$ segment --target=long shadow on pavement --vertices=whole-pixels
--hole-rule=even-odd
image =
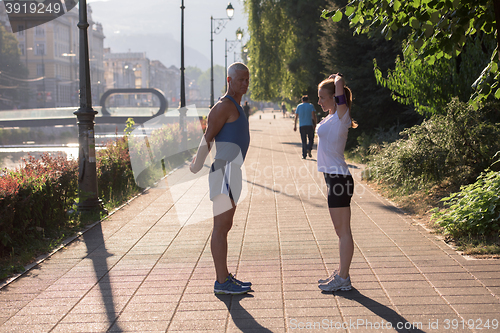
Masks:
[[[391,212],[401,214],[405,212],[401,209],[397,207],[390,205],[386,205],[381,203],[376,205],[378,206],[378,207]]]
[[[294,199],[301,202],[301,198],[297,195],[293,194],[289,194],[284,191],[274,189],[267,186],[256,183],[249,180],[243,180],[247,183],[253,185],[271,193],[275,193],[284,195],[290,198]],[[312,206],[319,208],[323,208],[326,206],[316,204],[304,199],[304,202],[307,202]]]
[[[289,145],[293,146],[302,147],[302,143],[300,141],[300,135],[297,131],[298,137],[297,142],[278,142],[281,144]],[[317,144],[316,141],[313,145],[313,150],[317,150]]]
[[[113,332],[122,332],[122,330],[117,323],[115,323],[118,317],[118,313],[116,310],[109,273],[109,269],[107,261],[107,258],[113,255],[106,250],[101,224],[99,222],[97,225],[87,232],[83,234],[83,238],[87,247],[88,259],[92,260],[93,266],[98,282],[98,283],[109,324],[113,327]]]
[[[392,309],[364,295],[359,291],[353,288],[352,290],[343,292],[341,291],[335,293],[336,296],[355,301],[366,308],[385,321],[392,324],[392,328],[399,332],[425,333],[417,326],[424,327],[419,325],[415,325],[407,320],[395,311]],[[361,326],[365,329],[367,324],[369,329],[371,327],[367,321]]]
[[[245,298],[253,298],[254,296],[250,294],[244,294],[242,295],[216,295],[217,298],[223,302],[226,306],[236,326],[243,332],[256,332],[256,331],[264,333],[268,332],[272,333],[272,331],[264,327],[256,321],[250,313],[245,309],[241,306],[240,301]]]

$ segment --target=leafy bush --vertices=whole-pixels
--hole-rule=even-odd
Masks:
[[[445,233],[456,238],[473,235],[473,236],[500,237],[500,172],[490,170],[481,174],[474,183],[461,187],[460,191],[452,194],[448,197],[441,199],[447,208],[441,211],[435,209],[432,218],[436,220],[436,224],[442,227]]]
[[[2,255],[33,240],[53,236],[52,234],[65,225],[68,219],[66,211],[71,208],[77,196],[77,161],[67,161],[63,155],[53,156],[44,153],[39,160],[31,156],[25,161],[25,166],[10,172],[4,171],[4,175],[0,179],[0,229],[0,254]]]
[[[97,153],[98,196],[104,202],[108,209],[118,205],[132,196],[138,193],[141,189],[136,185],[130,162],[128,146],[128,137],[125,136],[114,141],[109,141],[106,145],[106,149],[100,150]]]
[[[472,181],[492,163],[494,153],[500,149],[500,129],[494,117],[498,112],[495,104],[491,105],[475,112],[470,106],[455,99],[449,103],[446,115],[435,115],[421,124],[412,127],[401,132],[402,138],[392,143],[384,144],[381,150],[372,157],[366,175],[370,178],[380,180],[399,189],[405,193],[410,193],[416,190],[429,187],[446,179],[450,180],[452,184],[464,184]]]
[[[380,151],[383,146],[393,142],[401,138],[400,137],[399,133],[404,129],[399,126],[393,126],[388,129],[380,128],[382,127],[376,128],[373,134],[367,134],[366,132],[362,132],[356,139],[358,145],[353,149],[349,150],[347,153],[348,158],[357,161],[355,162],[365,163],[369,162],[371,156]]]
[[[25,248],[30,246],[34,240],[57,239],[61,234],[63,229],[76,227],[79,223],[78,217],[71,216],[67,213],[73,210],[78,197],[78,161],[69,161],[62,154],[54,156],[44,153],[39,160],[31,156],[26,160],[23,167],[12,171],[4,170],[4,174],[0,179],[0,241],[0,256],[4,256],[9,253],[19,253]],[[99,196],[107,207],[111,208],[135,194],[140,190],[135,184],[131,169],[126,138],[108,142],[106,149],[97,152],[97,167]]]
[[[400,103],[413,106],[418,113],[424,115],[431,115],[436,113],[445,114],[449,102],[455,95],[463,102],[467,102],[475,91],[471,84],[477,79],[477,75],[486,67],[491,60],[489,54],[493,53],[497,44],[493,35],[475,34],[466,38],[467,45],[458,57],[445,55],[441,51],[441,56],[436,58],[433,63],[422,62],[419,55],[422,49],[403,41],[404,59],[397,57],[394,70],[388,69],[387,79],[383,77],[381,70],[376,66],[378,61],[374,60],[376,78],[378,83],[392,91],[391,97]]]

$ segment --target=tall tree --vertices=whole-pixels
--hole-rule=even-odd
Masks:
[[[445,114],[448,110],[447,106],[455,96],[461,101],[466,103],[474,92],[470,83],[474,81],[476,76],[489,62],[489,55],[495,47],[493,38],[483,34],[477,34],[474,39],[470,39],[459,56],[448,59],[444,57],[435,60],[432,65],[418,60],[418,51],[410,44],[402,59],[398,57],[394,71],[390,70],[385,78],[375,61],[376,68],[375,72],[378,83],[391,89],[393,98],[403,104],[414,106],[417,112],[428,117],[433,114]]]
[[[500,78],[498,45],[500,45],[500,37],[497,32],[500,26],[500,0],[410,0],[406,1],[398,0],[353,0],[344,7],[333,11],[324,9],[323,17],[330,17],[336,22],[340,21],[344,15],[349,18],[351,27],[355,28],[357,33],[373,33],[373,29],[380,28],[387,39],[391,38],[394,32],[407,27],[411,30],[407,42],[411,47],[405,48],[405,53],[412,49],[416,50],[419,58],[432,66],[438,59],[443,57],[450,59],[457,56],[463,52],[468,39],[478,34],[492,35],[497,41],[497,47],[488,56],[489,61],[486,67],[480,72],[476,74],[477,80],[469,83],[475,87],[475,91],[470,100],[472,105],[477,108],[492,92],[496,98],[500,98],[499,76]]]
[[[225,92],[224,90],[225,86],[225,70],[224,66],[214,65],[214,85],[215,103]],[[211,77],[210,72],[210,67],[205,72],[201,73],[196,80],[196,82],[199,88],[202,98],[208,100],[210,99],[210,81]],[[192,71],[188,72],[192,74]]]
[[[203,72],[200,68],[191,66],[187,66],[185,70],[186,76],[188,78],[191,80],[198,80],[198,79],[203,73]]]
[[[319,53],[319,40],[321,36],[320,20],[318,18],[327,0],[289,0],[285,1],[267,0],[245,0],[245,5],[248,16],[248,25],[250,40],[247,45],[249,52],[249,59],[248,63],[251,73],[251,80],[250,89],[252,93],[253,99],[273,101],[285,99],[296,102],[302,94],[308,94],[313,98],[317,98],[317,85],[321,79],[322,66]]]
[[[324,31],[324,36],[321,40],[321,52],[322,60],[325,65],[324,75],[340,72],[344,75],[347,84],[353,92],[352,116],[360,123],[358,130],[350,132],[348,146],[356,145],[356,137],[362,133],[370,134],[393,127],[411,126],[420,120],[419,116],[414,113],[411,108],[403,107],[392,99],[390,90],[379,85],[374,74],[374,60],[375,58],[380,70],[386,73],[388,69],[393,67],[397,56],[401,53],[401,41],[403,37],[396,38],[392,41],[387,41],[379,34],[375,34],[372,39],[365,35],[353,35],[354,29],[349,27],[349,20],[343,20],[333,25],[330,21],[324,20],[322,24]],[[333,10],[344,7],[349,0],[328,0],[328,9]]]

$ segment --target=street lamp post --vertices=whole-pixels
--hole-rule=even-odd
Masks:
[[[180,93],[180,107],[182,108],[186,106],[185,95],[185,78],[184,57],[184,11],[185,7],[184,4],[184,0],[182,0],[181,9],[181,63],[180,74],[181,78]]]
[[[237,39],[235,40],[229,40],[225,39],[225,79],[225,91],[227,91],[227,55],[228,51],[231,52],[236,46],[239,41],[240,43],[243,36],[243,31],[239,28],[236,33]],[[228,41],[229,43],[229,51],[228,48]]]
[[[214,18],[211,15],[211,101],[210,108],[214,107],[214,85],[213,64],[213,34],[219,34],[226,25],[228,20],[231,20],[234,14],[234,9],[230,2],[226,9],[226,13],[229,18]],[[217,28],[216,26],[214,30],[214,20],[217,24]]]
[[[181,7],[181,61],[180,76],[181,80],[180,87],[180,98],[179,121],[179,126],[181,133],[181,146],[183,150],[187,148],[187,136],[185,124],[186,115],[187,113],[185,95],[185,79],[184,56],[184,11],[185,7],[184,4],[184,0],[182,0]]]
[[[80,108],[73,113],[77,116],[79,132],[79,174],[78,179],[79,195],[78,212],[92,212],[105,211],[102,206],[102,202],[98,197],[98,192],[96,162],[94,127],[94,121],[96,112],[92,107],[92,102],[88,36],[87,4],[87,0],[79,0],[79,21],[78,25],[79,31],[79,41],[80,45],[79,49],[80,81]]]

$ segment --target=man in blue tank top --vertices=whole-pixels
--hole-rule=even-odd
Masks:
[[[214,286],[214,293],[219,294],[242,294],[251,290],[251,283],[238,280],[228,271],[227,262],[227,235],[232,226],[237,203],[242,189],[242,174],[240,169],[246,155],[250,140],[248,120],[240,104],[242,97],[247,91],[249,83],[249,70],[243,63],[234,63],[228,69],[228,86],[226,94],[213,106],[208,115],[206,131],[198,149],[197,153],[190,165],[190,169],[194,174],[200,171],[210,150],[215,146],[216,152],[214,162],[211,167],[209,176],[210,198],[213,202],[213,210],[214,222],[211,241],[211,248],[216,274],[216,280]]]

